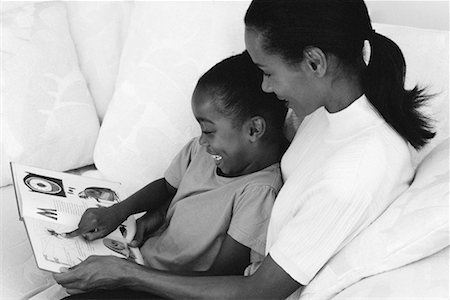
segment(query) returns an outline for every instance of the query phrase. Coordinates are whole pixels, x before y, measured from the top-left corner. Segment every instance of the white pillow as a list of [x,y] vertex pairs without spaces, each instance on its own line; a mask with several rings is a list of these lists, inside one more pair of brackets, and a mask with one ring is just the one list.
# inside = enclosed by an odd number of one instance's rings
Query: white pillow
[[191,111],[191,95],[199,76],[222,59],[245,50],[243,18],[249,2],[192,2],[188,2],[136,2],[130,17],[129,31],[123,52],[114,96],[103,122],[94,155],[94,160],[97,168],[108,179],[121,182],[127,195],[155,179],[161,177],[172,159],[186,142],[200,132]]
[[315,298],[328,299],[354,283],[366,277],[406,265],[433,254],[449,245],[449,140],[448,138],[431,151],[418,167],[413,183],[408,190],[404,193],[374,222],[331,259],[321,270],[302,293],[301,299],[311,299]]
[[424,157],[439,143],[449,137],[449,31],[442,31],[392,25],[380,24],[373,24],[376,31],[390,38],[398,44],[404,54],[406,63],[406,87],[411,88],[417,84],[422,87],[427,87],[429,93],[437,95],[429,101],[429,106],[423,108],[423,112],[435,120],[434,126],[437,133],[435,137],[432,141],[419,151],[417,151],[411,147],[411,152],[414,166],[417,166]]
[[83,77],[79,69],[75,49],[69,33],[65,5],[59,2],[42,2],[25,5],[2,12],[1,19],[2,40],[1,47],[2,56],[1,71],[2,78],[1,87],[1,124],[2,135],[0,143],[1,149],[1,186],[11,183],[9,161],[15,161],[25,164],[62,171],[93,163],[92,154],[99,128],[99,123],[94,106]]
[[425,258],[421,260],[397,269],[364,279],[347,288],[332,299],[334,300],[357,300],[404,299],[415,300],[434,299],[449,299],[449,260],[450,254],[449,247],[447,247],[437,253]]
[[89,89],[93,98],[97,111],[100,120],[102,120],[112,97],[119,67],[120,57],[128,27],[129,15],[132,6],[132,2],[126,1],[94,1],[90,2],[84,1],[67,1],[66,3],[68,14],[69,26],[79,58],[81,70],[85,77]]

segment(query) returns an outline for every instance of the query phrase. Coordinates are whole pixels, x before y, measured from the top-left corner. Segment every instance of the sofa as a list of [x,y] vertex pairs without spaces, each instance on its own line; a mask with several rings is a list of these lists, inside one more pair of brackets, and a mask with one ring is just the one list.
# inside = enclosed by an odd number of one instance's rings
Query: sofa
[[[197,79],[203,72],[222,59],[245,50],[243,16],[250,1],[162,2],[119,1],[107,2],[35,2],[3,2],[1,8],[1,123],[0,218],[1,222],[0,253],[0,299],[54,299],[63,295],[50,273],[37,269],[23,223],[19,220],[9,167],[9,161],[50,169],[121,182],[123,199],[147,183],[162,176],[171,159],[186,142],[200,132],[191,112],[190,97]],[[406,85],[410,87],[418,83],[434,96],[423,110],[433,120],[437,134],[429,144],[419,151],[410,148],[416,175],[410,187],[376,220],[327,262],[301,295],[302,299],[449,299],[449,68],[449,32],[377,23],[374,29],[396,41],[404,53],[407,65]],[[299,123],[291,111],[286,120],[286,133],[289,138]]]

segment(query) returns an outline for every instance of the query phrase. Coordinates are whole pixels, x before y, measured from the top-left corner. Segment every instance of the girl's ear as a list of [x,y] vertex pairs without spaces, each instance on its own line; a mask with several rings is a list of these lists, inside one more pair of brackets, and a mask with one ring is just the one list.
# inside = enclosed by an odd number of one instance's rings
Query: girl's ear
[[248,130],[249,138],[251,142],[254,142],[261,138],[265,133],[266,129],[266,123],[265,119],[259,116],[255,116],[250,119],[248,123]]
[[318,77],[323,77],[326,73],[328,65],[327,62],[327,57],[323,51],[319,48],[315,47],[306,47],[303,53],[304,59],[306,63],[307,68],[312,72]]

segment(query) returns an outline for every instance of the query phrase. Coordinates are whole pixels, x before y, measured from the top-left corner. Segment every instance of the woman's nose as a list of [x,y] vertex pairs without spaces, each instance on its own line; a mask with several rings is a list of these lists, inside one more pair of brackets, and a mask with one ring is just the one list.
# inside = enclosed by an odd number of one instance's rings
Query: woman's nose
[[202,133],[199,139],[199,144],[203,146],[206,146],[207,144],[206,138],[205,137],[203,133]]
[[269,93],[273,92],[272,88],[269,82],[269,79],[265,76],[264,75],[263,80],[261,86],[263,91],[267,93]]

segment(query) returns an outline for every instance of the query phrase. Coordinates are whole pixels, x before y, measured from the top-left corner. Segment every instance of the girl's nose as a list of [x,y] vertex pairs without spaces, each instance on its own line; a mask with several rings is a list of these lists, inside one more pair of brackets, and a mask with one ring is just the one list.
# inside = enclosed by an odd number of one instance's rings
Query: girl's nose
[[263,80],[261,86],[263,91],[267,93],[269,93],[273,92],[273,90],[269,82],[269,79],[265,76],[264,75]]

